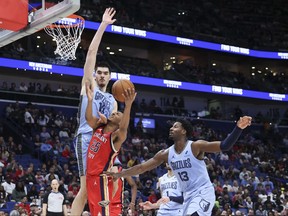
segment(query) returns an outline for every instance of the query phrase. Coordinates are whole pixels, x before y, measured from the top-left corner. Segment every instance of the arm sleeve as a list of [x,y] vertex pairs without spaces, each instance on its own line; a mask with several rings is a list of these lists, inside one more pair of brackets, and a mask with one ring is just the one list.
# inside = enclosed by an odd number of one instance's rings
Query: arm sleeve
[[168,196],[170,200],[171,201],[176,202],[180,204],[182,204],[184,200],[183,198],[183,194],[182,196]]
[[222,141],[221,141],[220,145],[221,151],[227,151],[231,149],[232,147],[236,142],[240,136],[243,130],[237,126],[236,126],[230,134],[231,135],[229,135]]
[[49,193],[46,193],[43,198],[43,204],[47,204],[48,203],[48,199]]
[[64,194],[64,193],[61,192],[61,193],[63,196],[63,200],[62,205],[65,205],[66,197]]

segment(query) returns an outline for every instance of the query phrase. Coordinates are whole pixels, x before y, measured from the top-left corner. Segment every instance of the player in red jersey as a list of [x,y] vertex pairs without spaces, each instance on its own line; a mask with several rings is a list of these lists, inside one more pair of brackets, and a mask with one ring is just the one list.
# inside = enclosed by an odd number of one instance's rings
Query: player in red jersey
[[[124,178],[120,178],[115,181],[111,180],[109,180],[109,184],[113,184],[112,200],[111,201],[109,205],[110,212],[110,216],[116,216],[123,215],[123,197],[124,183]],[[130,203],[128,207],[132,212],[134,215],[135,208],[135,204],[137,193],[137,185],[131,176],[129,176],[125,178],[126,182],[127,181],[131,188],[131,199]],[[121,172],[122,169],[122,165],[117,156],[113,166],[110,170],[112,172]]]
[[97,215],[105,216],[109,216],[109,200],[112,200],[113,183],[109,194],[108,181],[108,177],[101,175],[103,172],[108,170],[113,166],[114,160],[118,153],[122,144],[126,139],[128,126],[129,126],[131,106],[136,96],[135,89],[128,89],[124,92],[125,102],[125,108],[123,113],[119,112],[115,112],[107,119],[107,123],[105,125],[99,126],[100,123],[105,123],[105,119],[104,115],[100,114],[100,119],[99,119],[92,115],[92,111],[93,91],[87,83],[86,86],[86,92],[88,99],[88,103],[86,111],[86,119],[96,121],[97,123],[93,129],[93,135],[89,144],[87,155],[87,167],[86,182],[89,207],[92,216],[99,216]]

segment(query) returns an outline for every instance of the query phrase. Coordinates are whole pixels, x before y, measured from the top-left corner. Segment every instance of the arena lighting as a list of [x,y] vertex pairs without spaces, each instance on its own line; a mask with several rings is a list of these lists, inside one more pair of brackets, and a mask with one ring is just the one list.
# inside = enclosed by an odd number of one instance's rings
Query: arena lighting
[[[282,94],[254,91],[236,88],[212,85],[208,85],[193,83],[162,79],[146,77],[127,74],[122,73],[112,72],[111,75],[112,80],[123,79],[130,79],[133,83],[138,84],[160,87],[167,88],[172,88],[184,90],[194,91],[208,93],[213,93],[217,94],[235,96],[253,98],[268,100],[281,101],[288,101],[288,95]],[[78,68],[44,63],[27,61],[19,60],[4,58],[0,58],[0,66],[5,67],[21,69],[38,72],[46,72],[48,73],[59,74],[77,76],[83,76],[83,68]]]
[[[126,27],[115,25],[111,25],[107,27],[106,32],[108,32],[122,35],[153,40],[170,43],[183,45],[185,46],[201,48],[211,50],[247,56],[260,58],[275,59],[288,59],[288,52],[280,52],[262,51],[245,48],[234,46],[224,44],[220,44],[191,39],[168,35],[157,33],[147,31],[143,30]],[[85,21],[85,28],[90,29],[97,30],[100,24],[97,22]]]

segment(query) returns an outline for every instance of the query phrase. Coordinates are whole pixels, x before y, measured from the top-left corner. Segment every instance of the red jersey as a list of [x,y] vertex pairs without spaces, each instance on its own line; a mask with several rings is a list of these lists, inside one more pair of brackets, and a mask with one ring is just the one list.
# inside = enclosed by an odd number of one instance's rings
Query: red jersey
[[102,171],[106,171],[112,166],[116,156],[117,156],[117,151],[114,149],[113,142],[111,139],[111,134],[112,132],[107,133],[103,133],[103,127],[98,127],[94,132],[88,147],[87,158],[87,176],[98,176],[104,172]]

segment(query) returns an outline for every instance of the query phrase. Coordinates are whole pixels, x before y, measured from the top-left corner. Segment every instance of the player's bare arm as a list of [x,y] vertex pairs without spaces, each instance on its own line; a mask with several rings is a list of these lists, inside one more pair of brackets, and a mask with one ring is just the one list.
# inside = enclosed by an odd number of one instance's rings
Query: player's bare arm
[[[119,179],[116,180],[118,181],[113,181],[113,188],[112,193],[112,197],[113,199],[117,191],[119,186],[118,187],[118,183]],[[110,171],[113,172],[118,172],[118,167],[116,166],[112,166],[114,167],[111,167]]]
[[125,141],[127,136],[127,132],[130,120],[130,113],[133,101],[135,100],[137,94],[135,91],[135,89],[128,89],[124,91],[125,102],[125,106],[122,119],[119,126],[119,129],[112,133],[112,137],[114,145],[114,148],[118,151],[119,151],[123,142]]
[[117,20],[113,18],[116,12],[113,8],[107,8],[104,13],[102,19],[102,21],[88,49],[88,50],[84,67],[84,75],[82,81],[81,95],[85,94],[85,81],[89,81],[93,88],[96,84],[93,78],[93,74],[96,62],[96,59],[99,46],[101,40],[103,35],[106,28],[109,24],[112,24]]
[[133,215],[135,210],[135,205],[137,194],[137,185],[136,183],[131,176],[129,176],[124,179],[127,181],[131,188],[131,201],[129,205],[129,207],[132,211]]
[[112,113],[115,112],[117,112],[118,108],[118,104],[116,100],[114,102]]
[[41,216],[46,216],[47,210],[47,203],[43,203],[42,208],[42,212]]
[[160,206],[161,205],[157,203],[159,202],[155,203],[151,203],[150,201],[146,201],[144,202],[140,202],[139,205],[140,206],[145,210],[158,209]]
[[169,161],[168,160],[168,151],[166,148],[165,150],[161,150],[152,158],[145,162],[141,164],[139,164],[128,169],[122,170],[122,171],[117,173],[109,172],[104,172],[105,175],[111,176],[115,179],[117,179],[123,177],[132,176],[144,173],[145,172],[153,169],[160,165],[161,163]]
[[197,156],[198,155],[202,152],[212,153],[230,150],[234,144],[238,139],[240,136],[242,132],[242,130],[251,125],[252,119],[250,116],[242,116],[237,122],[237,124],[233,131],[228,135],[226,139],[222,141],[214,141],[210,142],[203,140],[198,140],[194,142],[193,141],[192,149],[193,155]]
[[86,110],[85,117],[87,122],[91,128],[95,129],[101,125],[102,124],[106,124],[107,122],[107,118],[102,113],[98,112],[99,116],[99,118],[98,118],[92,114],[92,110],[93,98],[94,95],[92,87],[89,82],[87,82],[85,83],[86,89],[86,93],[88,100],[88,102]]

